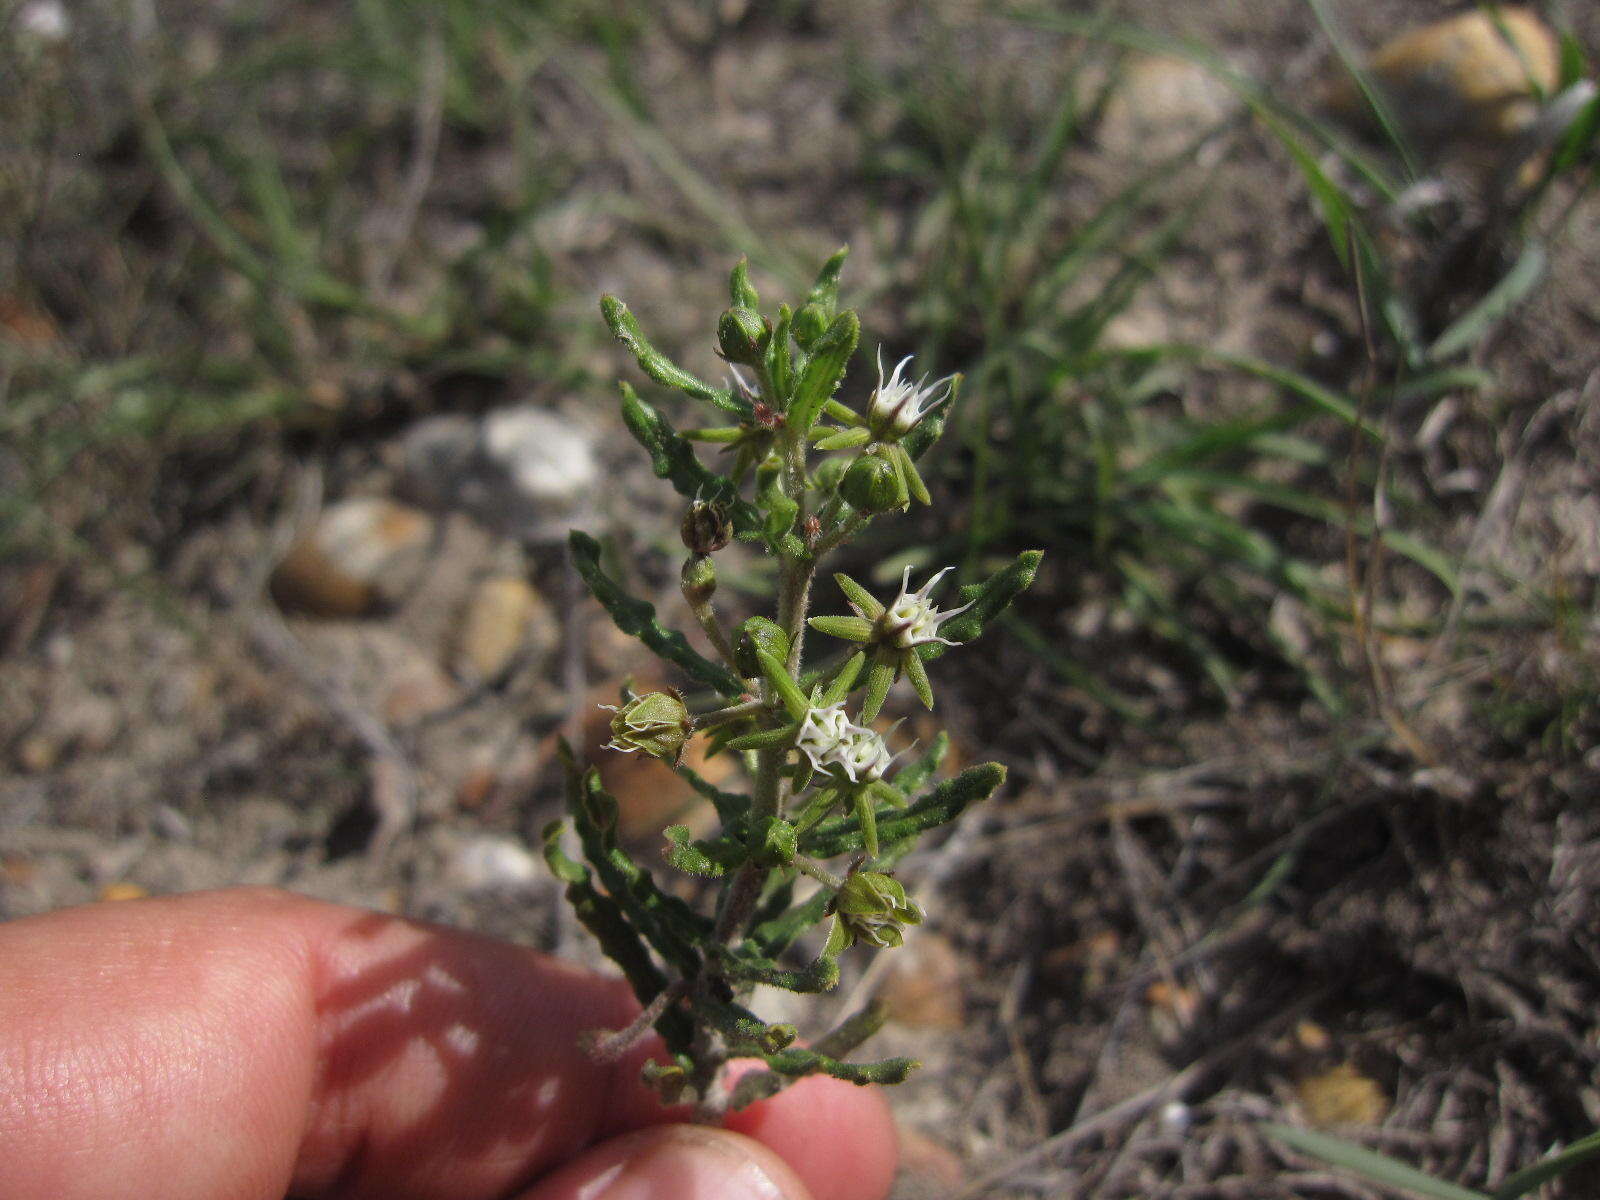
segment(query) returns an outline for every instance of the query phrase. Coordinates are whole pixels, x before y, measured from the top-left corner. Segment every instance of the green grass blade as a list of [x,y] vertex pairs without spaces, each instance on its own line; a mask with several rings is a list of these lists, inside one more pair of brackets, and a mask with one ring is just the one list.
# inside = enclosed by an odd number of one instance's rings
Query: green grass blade
[[1492,1200],[1488,1195],[1436,1179],[1400,1161],[1327,1134],[1276,1124],[1268,1124],[1261,1127],[1266,1134],[1296,1150],[1349,1171],[1378,1184],[1408,1191],[1431,1200]]
[[1515,1200],[1575,1166],[1600,1156],[1600,1130],[1513,1174],[1492,1193],[1493,1200]]
[[1544,277],[1549,257],[1540,242],[1530,242],[1510,270],[1477,303],[1445,330],[1428,349],[1429,361],[1438,362],[1450,358],[1471,348],[1499,321],[1524,300]]

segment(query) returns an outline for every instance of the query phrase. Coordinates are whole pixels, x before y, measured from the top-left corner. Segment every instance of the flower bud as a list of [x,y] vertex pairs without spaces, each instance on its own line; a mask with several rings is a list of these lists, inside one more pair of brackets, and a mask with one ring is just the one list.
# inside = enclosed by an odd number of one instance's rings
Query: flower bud
[[795,342],[808,351],[827,329],[832,318],[823,305],[812,301],[801,307],[794,315],[791,327]]
[[909,504],[909,495],[903,479],[887,459],[874,454],[862,454],[848,468],[839,484],[839,494],[859,512],[877,514],[904,507]]
[[684,596],[693,605],[702,605],[711,599],[715,592],[717,583],[715,567],[711,558],[705,554],[694,554],[685,560],[681,574],[681,585]]
[[721,356],[729,362],[753,366],[761,364],[766,344],[770,337],[770,330],[766,322],[753,310],[738,305],[723,311],[718,323],[718,348]]
[[734,530],[727,506],[719,502],[695,500],[686,511],[680,526],[680,535],[685,546],[693,553],[699,555],[714,553],[726,547],[732,539]]
[[761,676],[762,669],[757,657],[757,650],[766,652],[781,663],[787,659],[789,651],[789,640],[782,629],[774,622],[760,616],[748,618],[742,625],[740,638],[735,646],[735,658],[741,674],[748,678]]
[[674,691],[649,693],[633,698],[621,707],[601,706],[615,713],[610,725],[612,739],[606,746],[626,753],[641,751],[651,756],[676,763],[681,758],[683,747],[693,731],[693,722],[679,695]]
[[923,914],[919,907],[907,897],[904,887],[891,876],[880,872],[862,871],[848,876],[835,899],[836,913],[841,924],[852,940],[861,940],[879,948],[900,946],[903,941],[902,927],[922,922]]

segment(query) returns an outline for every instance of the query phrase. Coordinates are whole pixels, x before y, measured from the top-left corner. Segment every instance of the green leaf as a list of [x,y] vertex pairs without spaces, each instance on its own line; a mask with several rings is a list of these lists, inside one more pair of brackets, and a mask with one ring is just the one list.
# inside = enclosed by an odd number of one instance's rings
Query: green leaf
[[808,295],[807,302],[820,305],[831,315],[837,307],[841,270],[849,251],[848,246],[842,246],[824,263]]
[[815,1074],[826,1074],[861,1085],[872,1084],[894,1084],[902,1082],[921,1063],[906,1056],[859,1064],[846,1063],[808,1048],[790,1048],[777,1053],[763,1056],[771,1070],[793,1079]]
[[790,430],[798,436],[806,436],[821,413],[825,403],[837,388],[858,342],[860,330],[859,320],[853,311],[847,309],[834,318],[823,335],[818,339],[798,381],[787,411]]
[[792,743],[798,731],[798,725],[792,722],[775,728],[759,730],[728,738],[723,744],[726,748],[737,751],[758,750],[774,748]]
[[655,619],[655,606],[626,594],[600,567],[600,544],[582,531],[574,530],[569,536],[569,545],[575,566],[591,593],[608,612],[619,629],[638,638],[661,658],[676,665],[697,681],[729,698],[739,698],[745,691],[744,682],[723,667],[704,658],[695,651],[681,633],[661,626]]
[[[1031,550],[1019,554],[1017,559],[982,583],[962,587],[959,597],[963,603],[972,602],[972,607],[943,626],[939,632],[953,643],[967,643],[981,635],[987,625],[998,617],[1024,591],[1032,584],[1043,556],[1043,551]],[[931,643],[918,648],[917,653],[926,661],[939,657],[948,647],[938,643]]]
[[808,619],[808,623],[813,629],[830,636],[858,643],[864,643],[871,640],[875,623],[862,617],[844,616],[821,616]]
[[659,383],[711,404],[717,408],[743,418],[750,418],[753,409],[747,402],[728,389],[712,387],[679,367],[658,350],[644,337],[636,320],[624,304],[614,296],[606,295],[601,298],[602,314],[613,335],[632,353],[647,376]]
[[1468,350],[1486,334],[1491,326],[1498,322],[1527,297],[1543,278],[1546,272],[1548,256],[1540,242],[1530,242],[1510,270],[1471,308],[1448,327],[1427,350],[1430,361],[1438,362]]
[[922,658],[916,654],[909,654],[903,659],[905,670],[919,699],[927,710],[931,711],[934,706],[934,698],[930,680]]
[[722,1033],[736,1053],[761,1055],[779,1052],[788,1047],[799,1034],[793,1025],[783,1024],[769,1025],[741,1005],[705,999],[696,999],[693,1006],[696,1013],[708,1024]]
[[557,879],[568,884],[583,884],[589,880],[590,874],[587,869],[566,855],[559,842],[567,826],[564,821],[556,820],[547,824],[542,831],[543,851],[550,870]]
[[813,445],[817,450],[825,452],[854,448],[865,444],[872,438],[870,433],[866,428],[852,427],[845,429],[829,429],[813,430]]
[[898,676],[898,671],[892,658],[880,654],[874,656],[867,673],[864,698],[860,718],[863,723],[873,721],[880,711],[890,688]]
[[764,650],[758,649],[756,655],[763,674],[774,689],[792,718],[796,721],[802,721],[810,708],[810,703],[788,672],[783,663]]
[[807,966],[800,968],[785,968],[769,958],[747,952],[742,949],[723,960],[722,967],[731,982],[740,983],[763,984],[791,991],[813,994],[832,990],[837,985],[840,973],[838,963],[834,957],[824,954]]
[[885,606],[881,603],[866,589],[850,577],[841,572],[834,575],[835,581],[848,600],[864,617],[875,620],[885,612]]
[[730,278],[730,303],[737,307],[742,307],[759,312],[759,296],[749,280],[748,257],[742,257],[733,269]]
[[1491,1200],[1486,1194],[1438,1180],[1402,1162],[1328,1134],[1276,1124],[1266,1124],[1261,1127],[1266,1134],[1296,1150],[1350,1171],[1371,1181],[1390,1187],[1406,1189],[1433,1200]]
[[712,803],[722,824],[726,827],[737,825],[747,816],[750,805],[750,797],[720,790],[691,768],[679,763],[672,767],[676,774],[687,782],[700,795]]
[[781,408],[787,407],[793,386],[793,362],[790,344],[790,331],[793,315],[788,305],[782,304],[779,308],[778,316],[766,355],[767,372],[775,393],[769,400]]
[[866,662],[866,652],[857,652],[842,664],[817,702],[820,707],[825,707],[841,701],[848,695]]
[[[882,842],[892,844],[956,819],[971,805],[987,799],[1004,783],[1006,769],[998,763],[986,763],[967,768],[954,778],[939,785],[902,811],[877,814],[878,835]],[[854,815],[825,822],[800,839],[799,851],[822,859],[862,849],[864,837],[859,819]]]
[[631,386],[623,381],[620,385],[623,418],[630,432],[650,456],[653,471],[658,477],[669,481],[680,495],[691,500],[715,501],[726,505],[736,532],[746,538],[758,537],[761,527],[761,516],[755,506],[740,498],[732,481],[705,468],[686,439],[678,434],[656,408],[640,398]]

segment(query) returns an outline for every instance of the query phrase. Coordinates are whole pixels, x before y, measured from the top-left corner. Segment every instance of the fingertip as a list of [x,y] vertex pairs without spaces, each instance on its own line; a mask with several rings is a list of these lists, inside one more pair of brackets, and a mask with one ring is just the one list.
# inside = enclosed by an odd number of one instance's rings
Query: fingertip
[[813,1200],[813,1194],[798,1175],[773,1150],[741,1134],[700,1126],[678,1124],[657,1126],[622,1135],[593,1147],[519,1198],[523,1200]]
[[746,1135],[771,1148],[786,1161],[814,1195],[829,1200],[881,1200],[890,1192],[898,1160],[898,1139],[892,1115],[881,1091],[825,1076],[814,1076],[798,1082],[771,1099],[727,1115],[725,1128]]

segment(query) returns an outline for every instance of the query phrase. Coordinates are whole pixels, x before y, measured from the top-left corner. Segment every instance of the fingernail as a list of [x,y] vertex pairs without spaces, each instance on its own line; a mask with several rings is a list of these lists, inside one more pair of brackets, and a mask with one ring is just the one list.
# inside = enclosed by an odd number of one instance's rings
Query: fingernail
[[667,1126],[639,1133],[623,1141],[632,1145],[619,1146],[622,1157],[575,1191],[574,1200],[805,1200],[807,1193],[771,1151],[740,1135],[694,1126]]

